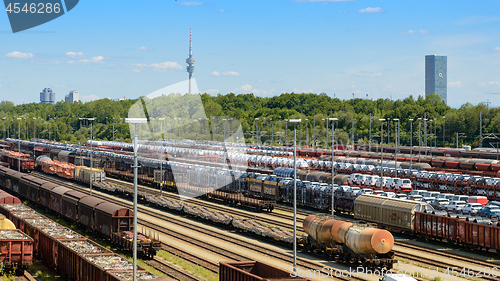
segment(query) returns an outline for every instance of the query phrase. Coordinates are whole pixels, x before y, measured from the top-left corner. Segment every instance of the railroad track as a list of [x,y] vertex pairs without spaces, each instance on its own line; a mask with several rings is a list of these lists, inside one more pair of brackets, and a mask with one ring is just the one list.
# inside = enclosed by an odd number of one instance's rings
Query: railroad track
[[[293,256],[252,243],[238,239],[222,233],[214,233],[210,230],[201,228],[198,226],[159,214],[139,205],[138,206],[139,211],[148,215],[183,227],[212,237],[226,242],[240,246],[270,257],[292,264],[293,260]],[[193,237],[188,237],[181,233],[150,222],[142,219],[138,219],[138,223],[162,234],[170,236],[198,246],[210,251],[237,261],[249,260],[253,259],[222,248]],[[323,269],[331,270],[333,273],[339,270],[319,264],[297,256],[297,266],[307,270],[319,272]],[[33,173],[35,176],[84,193],[89,194],[88,188],[83,188],[76,184],[67,182],[61,179],[57,179],[47,175],[39,173]],[[94,197],[100,198],[124,207],[133,208],[132,203],[125,203],[115,199],[110,196],[105,196],[94,193]],[[355,276],[341,277],[334,276],[338,280],[365,280]]]
[[[490,268],[492,269],[496,267],[500,268],[500,265],[459,255],[436,250],[430,248],[413,245],[405,242],[397,242],[396,240],[395,244],[404,247],[414,250],[426,252],[435,254],[439,256],[444,256],[448,258],[474,265],[485,269]],[[236,215],[237,216],[253,219],[253,216],[233,210],[227,207],[219,206],[215,204],[209,204],[202,203],[205,207]],[[258,220],[275,225],[279,226],[286,229],[293,230],[293,226],[290,223],[259,217]],[[424,263],[420,259],[411,257],[411,254],[401,252],[397,252],[396,257],[407,259],[416,262]],[[270,213],[274,216],[281,218],[285,218],[289,220],[293,219],[293,216],[277,213]],[[277,206],[276,209],[288,212],[293,211],[293,209],[281,206]],[[305,216],[312,214],[312,213],[297,210],[297,213]],[[200,205],[200,202],[195,200],[187,200],[188,203]],[[168,192],[164,192],[164,196],[166,195],[171,198],[176,199],[174,195]],[[445,265],[451,269],[455,265],[447,264],[441,262],[442,267]],[[141,187],[145,190],[154,192],[156,190],[146,187]],[[297,225],[297,231],[303,231],[302,226]],[[429,261],[424,264],[432,265],[432,261]],[[127,184],[126,182],[118,181],[118,182]],[[434,263],[438,263],[441,261],[434,261]]]
[[178,247],[164,243],[162,241],[162,250],[166,251],[181,258],[190,262],[193,264],[200,266],[207,269],[211,271],[212,273],[217,274],[219,273],[219,267],[218,263],[215,263],[202,257],[197,256],[187,252],[183,250]]
[[[488,280],[495,281],[499,280],[500,270],[496,267],[480,267],[482,266],[466,268],[468,267],[457,267],[456,265],[438,260],[425,258],[420,255],[416,255],[404,252],[395,251],[397,256],[417,263],[425,265],[429,267],[429,272],[425,277],[431,277],[431,271],[439,270],[435,272],[435,277],[440,276],[447,275],[451,276],[475,278],[479,278],[483,280]],[[488,274],[490,276],[485,276]]]
[[157,257],[154,257],[154,259],[145,261],[145,263],[155,268],[169,277],[173,278],[177,280],[185,281],[198,281],[202,280],[174,266],[168,264]]

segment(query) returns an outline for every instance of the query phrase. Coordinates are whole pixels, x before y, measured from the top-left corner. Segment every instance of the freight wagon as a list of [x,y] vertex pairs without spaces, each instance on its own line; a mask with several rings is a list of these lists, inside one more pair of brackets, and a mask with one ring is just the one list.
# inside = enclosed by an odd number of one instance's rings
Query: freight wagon
[[[84,226],[89,230],[99,234],[106,239],[116,242],[119,247],[123,247],[124,250],[131,251],[133,247],[129,241],[120,241],[120,239],[127,239],[120,233],[132,230],[132,220],[133,216],[130,210],[91,196],[86,195],[56,184],[35,178],[29,175],[21,173],[11,173],[3,167],[0,167],[0,182],[10,182],[12,187],[12,191],[25,198],[43,207]],[[33,213],[34,218],[27,218],[23,220],[19,220],[14,216],[13,222],[18,222],[22,224],[29,222],[26,228],[35,240],[38,241],[39,229],[45,223],[51,223],[45,220],[37,218]],[[144,236],[152,242],[146,245],[143,241],[139,241],[141,250],[139,256],[152,257],[159,249],[159,244],[157,240],[146,236]],[[6,195],[0,194],[0,202],[3,195],[5,203],[21,203]],[[6,213],[6,209],[0,208],[0,212]],[[27,216],[30,214],[19,214],[19,216]]]
[[[132,280],[133,267],[131,262],[79,234],[48,219],[36,219],[31,216],[25,216],[21,219],[24,223],[20,224],[25,231],[31,232],[38,238],[32,239],[19,230],[0,230],[0,261],[7,267],[19,265],[20,269],[30,265],[34,250],[43,263],[59,271],[65,280],[85,280],[89,281],[100,280],[106,281],[111,280]],[[2,204],[0,209],[13,217],[17,211],[24,214],[33,213],[38,214],[27,207],[20,204]],[[166,281],[172,279],[160,278],[137,267],[137,280],[145,280]],[[20,205],[16,208],[12,206]]]

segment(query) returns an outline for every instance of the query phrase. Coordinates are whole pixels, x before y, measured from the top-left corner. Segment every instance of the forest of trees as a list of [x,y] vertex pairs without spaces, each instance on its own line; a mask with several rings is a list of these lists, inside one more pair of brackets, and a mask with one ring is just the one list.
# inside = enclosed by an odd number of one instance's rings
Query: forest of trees
[[[240,122],[247,143],[256,142],[258,130],[261,142],[283,142],[286,134],[288,143],[293,141],[293,126],[288,123],[288,129],[285,133],[286,119],[302,119],[302,123],[297,126],[297,137],[302,145],[312,145],[314,136],[317,145],[324,145],[327,118],[339,118],[335,124],[336,132],[336,139],[345,144],[351,144],[354,136],[354,143],[368,143],[370,136],[370,114],[372,143],[380,143],[381,119],[390,119],[390,142],[394,144],[396,119],[400,119],[400,145],[410,145],[410,119],[414,119],[412,127],[413,131],[413,145],[418,145],[419,118],[427,118],[427,129],[428,145],[431,140],[439,146],[443,146],[443,131],[446,146],[455,148],[458,135],[458,146],[465,144],[475,147],[479,146],[481,141],[485,147],[496,146],[500,129],[500,108],[489,108],[484,104],[474,105],[467,103],[458,108],[452,108],[444,104],[437,95],[431,95],[426,98],[419,97],[416,99],[411,96],[401,100],[380,99],[376,100],[358,99],[342,100],[322,94],[287,93],[272,97],[259,97],[252,94],[232,94],[212,96],[202,93],[201,98],[207,119],[202,120],[199,109],[195,112],[191,112],[196,98],[190,98],[187,103],[182,100],[183,96],[178,94],[151,100],[144,98],[143,105],[150,104],[157,106],[148,111],[149,117],[166,117],[164,131],[171,130],[164,137],[175,137],[173,125],[166,122],[173,123],[175,114],[192,117],[206,123],[206,128],[215,128],[208,123],[216,116],[230,117]],[[62,102],[53,105],[37,103],[17,105],[7,101],[0,103],[1,133],[4,137],[19,138],[19,120],[21,124],[21,139],[31,139],[35,130],[36,137],[74,143],[83,142],[91,137],[88,121],[79,118],[96,118],[93,124],[93,135],[96,140],[113,140],[113,122],[115,126],[115,140],[130,141],[129,125],[123,123],[123,118],[127,118],[130,109],[138,100],[113,101],[104,99],[85,103],[79,102],[74,103]],[[203,139],[203,133],[210,139],[210,131],[200,124],[192,135],[185,134],[188,126],[193,129],[193,124],[182,124],[183,127],[175,129],[179,136],[195,139]],[[383,124],[384,136],[384,143],[387,143],[388,121]],[[424,120],[420,124],[423,139]],[[329,123],[329,138],[331,142],[331,123]],[[220,132],[222,125],[216,125],[216,131]]]

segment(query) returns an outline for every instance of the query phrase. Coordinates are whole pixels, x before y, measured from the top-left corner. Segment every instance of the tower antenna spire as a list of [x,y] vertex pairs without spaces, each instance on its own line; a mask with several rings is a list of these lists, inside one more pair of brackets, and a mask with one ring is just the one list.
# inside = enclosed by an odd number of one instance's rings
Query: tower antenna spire
[[192,57],[192,40],[191,27],[190,30],[190,41],[189,52],[189,56],[186,60],[187,65],[188,63],[187,70],[188,74],[189,72],[189,93],[191,96],[192,92],[192,74],[194,71],[194,67],[193,65],[195,61]]

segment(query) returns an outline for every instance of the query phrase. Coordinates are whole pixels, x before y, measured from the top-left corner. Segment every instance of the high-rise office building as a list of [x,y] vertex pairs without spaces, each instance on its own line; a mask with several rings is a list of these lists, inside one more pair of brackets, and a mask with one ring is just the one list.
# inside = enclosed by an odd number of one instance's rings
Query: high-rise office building
[[75,90],[72,91],[71,90],[69,94],[65,96],[65,101],[73,103],[77,101],[79,101],[79,92]]
[[433,93],[437,94],[447,105],[447,56],[443,55],[425,55],[425,96]]
[[51,88],[44,88],[42,92],[40,92],[40,101],[41,103],[45,103],[54,104],[55,102],[55,92],[53,92]]

